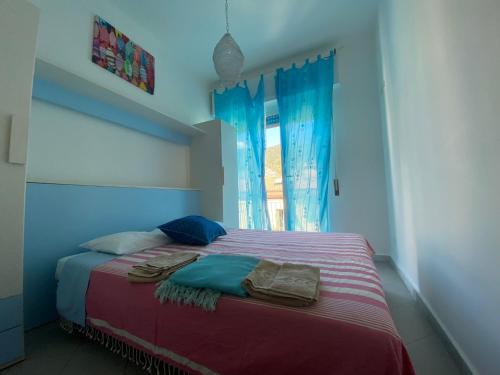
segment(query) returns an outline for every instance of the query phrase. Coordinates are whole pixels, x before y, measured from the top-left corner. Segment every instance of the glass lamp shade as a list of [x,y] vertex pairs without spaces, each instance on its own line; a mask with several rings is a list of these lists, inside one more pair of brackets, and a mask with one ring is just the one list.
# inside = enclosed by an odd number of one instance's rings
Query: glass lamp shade
[[214,66],[222,84],[228,86],[233,84],[238,81],[244,64],[244,56],[239,46],[228,32],[223,36],[214,48],[213,57]]

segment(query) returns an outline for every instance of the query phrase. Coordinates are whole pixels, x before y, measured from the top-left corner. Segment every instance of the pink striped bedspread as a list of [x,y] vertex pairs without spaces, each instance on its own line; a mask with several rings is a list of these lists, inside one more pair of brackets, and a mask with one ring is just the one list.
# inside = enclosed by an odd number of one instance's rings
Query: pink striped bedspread
[[[352,234],[286,232],[267,232],[244,230],[233,230],[205,248],[174,244],[118,258],[95,268],[92,272],[86,299],[87,324],[186,371],[195,374],[252,375],[256,374],[387,375],[415,375],[405,347],[394,326],[372,258],[373,252],[364,237]],[[224,296],[218,301],[216,312],[206,312],[198,308],[167,303],[161,304],[154,297],[155,284],[130,284],[125,276],[133,264],[166,253],[173,253],[182,251],[195,251],[204,255],[217,253],[253,255],[270,261],[308,264],[321,267],[321,289],[319,302],[307,308],[295,308],[276,305],[254,299]]]

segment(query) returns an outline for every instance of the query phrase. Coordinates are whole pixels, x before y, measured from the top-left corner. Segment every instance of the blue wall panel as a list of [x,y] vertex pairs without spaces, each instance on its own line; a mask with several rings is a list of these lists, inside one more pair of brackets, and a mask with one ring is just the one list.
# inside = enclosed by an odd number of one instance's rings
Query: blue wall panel
[[62,257],[82,252],[78,245],[96,237],[121,231],[140,230],[152,230],[157,226],[170,220],[190,214],[198,214],[200,207],[200,191],[145,188],[109,187],[28,183],[26,194],[24,272],[24,324],[27,329],[58,319],[55,306],[56,284],[54,277],[57,260]]

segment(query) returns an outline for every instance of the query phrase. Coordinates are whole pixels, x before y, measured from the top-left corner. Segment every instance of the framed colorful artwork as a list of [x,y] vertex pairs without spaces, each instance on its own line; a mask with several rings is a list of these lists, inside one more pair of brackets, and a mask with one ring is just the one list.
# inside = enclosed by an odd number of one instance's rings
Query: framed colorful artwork
[[154,94],[155,80],[155,62],[153,56],[138,45],[133,42],[124,34],[116,29],[106,21],[99,16],[95,16],[94,21],[92,55],[92,62],[138,87],[152,95]]

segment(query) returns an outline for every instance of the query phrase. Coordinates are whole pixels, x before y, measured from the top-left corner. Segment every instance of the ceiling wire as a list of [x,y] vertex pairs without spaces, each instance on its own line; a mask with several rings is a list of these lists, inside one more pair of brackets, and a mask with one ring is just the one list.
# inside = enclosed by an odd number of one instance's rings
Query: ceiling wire
[[225,0],[225,9],[226,25],[226,32],[229,33],[229,22],[228,11],[229,9],[228,0]]

